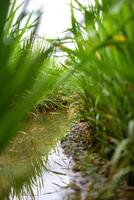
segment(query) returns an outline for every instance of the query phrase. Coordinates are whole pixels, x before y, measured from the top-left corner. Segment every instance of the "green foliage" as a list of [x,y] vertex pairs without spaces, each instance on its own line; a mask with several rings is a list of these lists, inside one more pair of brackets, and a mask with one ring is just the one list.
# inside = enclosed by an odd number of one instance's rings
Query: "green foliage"
[[[107,156],[111,158],[111,156],[117,144],[117,149],[113,159],[113,166],[117,163],[121,163],[121,168],[116,164],[116,172],[119,168],[120,178],[123,173],[123,168],[127,170],[127,166],[133,166],[134,162],[133,153],[133,134],[134,129],[130,128],[130,122],[132,122],[134,118],[134,111],[133,107],[134,97],[134,42],[133,38],[134,32],[134,3],[132,0],[110,1],[105,0],[99,1],[95,0],[95,6],[89,5],[90,6],[85,6],[78,1],[74,0],[71,4],[71,12],[72,28],[70,29],[72,34],[70,38],[75,47],[73,50],[64,46],[62,40],[61,42],[60,49],[68,54],[68,60],[67,65],[75,68],[74,77],[77,83],[77,90],[81,97],[83,109],[80,111],[84,119],[92,122],[94,129],[94,136],[98,149],[102,154],[103,156]],[[76,8],[83,14],[83,21],[81,24],[75,16]],[[129,129],[131,129],[131,136],[130,138]]]
[[[38,13],[36,18],[32,23],[31,20],[32,15],[26,13],[25,8],[27,1],[26,1],[25,5],[21,6],[21,12],[17,12],[20,6],[17,7],[17,1],[15,0],[11,3],[12,2],[6,0],[1,4],[0,9],[1,16],[0,17],[1,24],[0,31],[0,89],[1,93],[0,102],[0,119],[1,117],[0,126],[0,149],[2,149],[7,142],[14,136],[15,136],[19,129],[27,114],[31,109],[40,99],[43,95],[47,95],[48,91],[53,87],[56,82],[58,74],[53,70],[49,67],[50,59],[49,59],[52,52],[52,48],[49,44],[49,47],[44,43],[43,47],[36,44],[38,43],[35,38],[39,23],[40,19],[40,13]],[[24,39],[24,35],[29,32],[31,37]],[[38,50],[35,51],[35,45],[38,46]]]
[[[95,0],[95,6],[90,4],[86,6],[82,4],[77,0],[71,1],[71,18],[72,26],[69,32],[69,36],[61,40],[54,41],[55,46],[67,54],[67,59],[64,65],[64,69],[60,70],[53,65],[50,57],[54,48],[44,42],[43,46],[35,37],[38,27],[41,15],[37,12],[37,18],[32,22],[32,15],[25,12],[26,3],[22,9],[21,14],[17,15],[18,10],[21,6],[16,6],[16,0],[10,4],[10,0],[4,0],[0,7],[0,88],[1,92],[0,103],[0,151],[8,141],[20,131],[20,126],[25,119],[30,110],[39,103],[44,102],[45,106],[49,106],[49,103],[56,106],[63,105],[65,101],[71,103],[71,108],[74,104],[82,119],[90,122],[94,128],[93,138],[96,150],[100,151],[101,155],[110,159],[113,154],[112,163],[113,182],[113,189],[117,185],[122,177],[128,173],[133,172],[132,168],[134,164],[133,150],[134,140],[134,111],[133,107],[134,97],[134,41],[133,37],[134,33],[134,4],[133,0],[122,0],[118,1],[114,0],[109,1],[107,0]],[[83,20],[81,23],[76,17],[76,8],[83,16]],[[57,87],[61,81],[63,81],[70,77],[65,86]],[[66,44],[68,40],[73,42],[74,49],[67,47]],[[30,37],[25,39],[26,33],[30,33]],[[71,116],[74,111],[70,109]],[[74,97],[74,101],[72,104],[72,97]],[[69,76],[72,72],[73,76]],[[70,69],[69,73],[66,72]]]

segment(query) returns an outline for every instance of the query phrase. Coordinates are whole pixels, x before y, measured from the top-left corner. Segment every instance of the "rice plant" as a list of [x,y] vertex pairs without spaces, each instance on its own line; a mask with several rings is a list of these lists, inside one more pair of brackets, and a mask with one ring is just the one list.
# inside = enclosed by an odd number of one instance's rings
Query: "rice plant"
[[[32,21],[32,14],[26,12],[26,6],[28,2],[27,0],[21,5],[19,7],[16,0],[11,1],[7,0],[1,2],[0,9],[0,73],[0,89],[1,93],[0,98],[0,151],[5,145],[9,140],[19,132],[22,123],[26,117],[27,113],[35,106],[42,96],[46,96],[48,92],[56,83],[57,78],[59,74],[53,69],[49,67],[50,63],[50,57],[52,53],[52,47],[43,41],[44,45],[39,46],[36,37],[36,35],[40,21],[41,14],[40,12],[36,13],[36,19]],[[25,38],[27,31],[30,36]],[[21,8],[21,12],[17,10]],[[36,44],[36,50],[34,49]]]
[[[95,5],[90,4],[86,6],[77,0],[71,0],[71,18],[72,26],[68,31],[70,35],[60,40],[49,43],[43,41],[40,43],[36,37],[41,15],[38,11],[36,19],[32,22],[32,15],[25,12],[28,0],[23,4],[21,14],[17,14],[21,6],[17,6],[17,1],[6,0],[1,3],[0,10],[0,78],[0,88],[1,92],[0,103],[0,151],[20,130],[22,125],[31,109],[41,102],[47,101],[61,104],[62,95],[69,101],[73,99],[73,104],[77,105],[77,112],[79,109],[79,118],[92,124],[94,130],[92,137],[95,151],[99,152],[101,156],[111,160],[111,175],[110,184],[112,183],[112,189],[116,188],[122,177],[127,176],[128,181],[128,185],[134,185],[134,174],[133,170],[134,162],[133,150],[134,140],[134,111],[133,107],[134,97],[134,42],[133,38],[134,32],[134,4],[133,0],[122,0],[118,1],[114,0],[109,1],[107,0],[95,0]],[[52,66],[52,60],[53,44],[61,51],[67,53],[67,58],[62,71],[57,68]],[[72,74],[65,86],[58,87],[58,90],[55,89],[59,83],[69,77],[72,72]],[[83,16],[82,22],[76,16],[76,12],[80,12]],[[66,46],[68,41],[72,43],[74,47],[73,49]],[[70,98],[71,91],[75,95]],[[66,74],[66,69],[71,71]],[[25,36],[28,32],[29,38]],[[54,98],[56,94],[58,99]],[[49,93],[51,95],[46,98]]]
[[[110,159],[113,157],[112,162],[112,173],[117,175],[118,173],[120,174],[119,179],[131,171],[134,164],[133,150],[134,140],[134,108],[133,104],[134,100],[134,42],[133,38],[134,32],[134,4],[133,0],[124,0],[118,1],[114,0],[110,1],[104,0],[101,1],[95,0],[95,6],[90,4],[86,6],[77,0],[71,1],[71,16],[72,26],[70,30],[68,30],[71,36],[60,41],[60,43],[56,44],[62,51],[66,52],[68,56],[66,64],[69,67],[75,69],[73,78],[76,80],[77,86],[77,90],[82,100],[82,106],[83,108],[80,112],[84,120],[91,122],[94,128],[93,139],[94,137],[95,148],[99,151],[101,155]],[[83,13],[83,20],[80,22],[75,15],[76,11]],[[74,49],[67,47],[66,43],[68,39],[71,40],[74,45]]]

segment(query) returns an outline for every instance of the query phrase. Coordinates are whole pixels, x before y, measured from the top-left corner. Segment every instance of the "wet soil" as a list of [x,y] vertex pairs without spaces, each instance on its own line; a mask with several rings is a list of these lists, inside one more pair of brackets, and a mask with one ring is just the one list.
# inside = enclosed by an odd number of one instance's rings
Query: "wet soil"
[[73,199],[71,200],[77,199],[82,200],[95,199],[98,197],[102,187],[106,182],[107,180],[109,165],[108,161],[107,161],[103,159],[96,153],[92,151],[93,147],[92,138],[92,129],[90,125],[86,122],[76,122],[72,127],[70,133],[65,136],[62,140],[61,143],[63,150],[63,151],[67,156],[72,158],[72,169],[74,173],[74,175],[71,181],[71,183],[70,187],[72,187],[74,191],[70,196],[69,199]]
[[112,191],[107,191],[107,187],[110,187],[109,183],[110,175],[110,161],[101,157],[98,153],[94,151],[94,144],[92,138],[92,129],[91,125],[86,122],[76,122],[71,128],[70,132],[62,139],[61,144],[64,154],[66,154],[70,159],[71,157],[71,167],[73,171],[73,175],[69,186],[74,191],[69,195],[68,199],[71,200],[112,200],[133,200],[134,198],[134,188],[128,189],[125,184],[122,184],[117,190],[110,192]]

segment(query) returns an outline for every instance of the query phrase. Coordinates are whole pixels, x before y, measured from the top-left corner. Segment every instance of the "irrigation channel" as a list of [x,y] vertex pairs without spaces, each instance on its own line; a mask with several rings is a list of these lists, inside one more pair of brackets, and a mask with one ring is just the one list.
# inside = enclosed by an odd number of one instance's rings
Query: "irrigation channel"
[[71,168],[72,159],[66,156],[63,152],[60,142],[59,142],[70,126],[70,122],[67,121],[66,113],[55,113],[47,115],[47,117],[43,114],[38,114],[26,123],[25,130],[21,131],[19,135],[14,139],[0,156],[0,179],[1,183],[0,192],[0,199],[3,200],[9,199],[10,200],[47,200],[65,200],[69,198],[69,195],[73,192],[70,186],[71,180],[75,178],[75,174]]
[[[0,155],[0,200],[75,200],[73,199],[81,200],[98,199],[99,191],[107,182],[107,175],[109,171],[109,163],[95,153],[90,153],[92,148],[92,143],[90,139],[90,131],[87,132],[87,128],[89,128],[85,122],[78,123],[70,129],[71,123],[67,120],[67,116],[65,112],[59,112],[61,113],[41,114],[37,114],[29,119],[28,120],[25,125],[25,129],[18,134],[18,135]],[[121,189],[118,197],[113,198],[113,200],[133,200],[134,191],[130,192]],[[69,130],[69,134],[65,134],[68,132]],[[86,138],[84,133],[86,133]],[[86,139],[89,138],[89,141]]]
[[[70,159],[64,154],[60,145],[61,144],[58,144],[53,152],[52,150],[48,157],[47,163],[45,163],[45,169],[43,169],[42,174],[42,179],[44,183],[45,184],[40,185],[41,186],[39,189],[39,185],[32,187],[33,192],[33,196],[27,195],[22,195],[22,199],[27,200],[25,199],[30,200],[34,198],[36,200],[45,200],[43,199],[50,200],[62,200],[67,199],[68,196],[71,191],[71,189],[69,190],[68,186],[70,183],[72,177],[73,179],[73,172],[71,171],[70,164]],[[18,200],[17,196],[12,199],[14,200]]]

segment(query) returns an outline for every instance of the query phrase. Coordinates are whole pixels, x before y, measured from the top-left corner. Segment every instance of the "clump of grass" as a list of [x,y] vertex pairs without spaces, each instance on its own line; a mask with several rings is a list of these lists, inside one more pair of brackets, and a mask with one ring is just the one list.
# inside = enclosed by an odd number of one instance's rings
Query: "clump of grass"
[[[132,0],[122,0],[118,2],[114,0],[109,2],[104,0],[100,1],[95,0],[95,6],[92,5],[86,6],[82,4],[79,1],[75,0],[71,2],[71,14],[72,26],[70,30],[71,34],[69,38],[73,43],[75,47],[74,50],[67,47],[65,45],[67,39],[61,41],[61,43],[57,45],[63,51],[67,53],[68,57],[67,66],[75,69],[73,78],[76,80],[78,92],[81,98],[82,109],[80,112],[83,118],[93,124],[94,130],[93,136],[96,144],[96,147],[101,155],[110,159],[115,151],[112,161],[112,169],[115,173],[119,173],[119,179],[130,172],[134,164],[133,149],[134,121],[134,111],[133,107],[134,97],[134,50],[133,46],[134,40],[133,41],[134,27],[134,4]],[[81,24],[75,16],[76,7],[83,15],[83,20]]]
[[[35,21],[31,22],[32,18],[32,14],[26,13],[26,6],[28,1],[21,5],[21,12],[18,12],[19,7],[16,0],[12,1],[7,0],[2,2],[0,9],[1,16],[0,17],[0,69],[0,89],[1,93],[0,102],[0,116],[1,120],[0,125],[0,149],[2,149],[12,137],[16,135],[20,128],[20,126],[24,120],[27,114],[38,102],[42,96],[46,96],[51,88],[53,88],[57,81],[59,74],[55,72],[55,70],[49,67],[50,63],[50,57],[52,53],[52,47],[43,41],[44,45],[40,46],[37,41],[36,34],[40,20],[41,15],[38,11]],[[24,35],[29,32],[31,36],[24,39]]]

